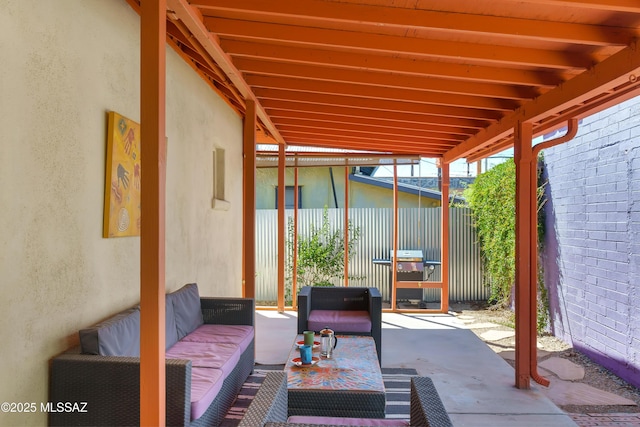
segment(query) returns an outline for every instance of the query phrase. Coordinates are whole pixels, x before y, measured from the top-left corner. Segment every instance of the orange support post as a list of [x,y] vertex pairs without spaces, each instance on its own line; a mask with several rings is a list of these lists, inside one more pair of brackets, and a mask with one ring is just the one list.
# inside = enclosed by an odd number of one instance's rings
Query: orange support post
[[243,170],[244,174],[243,185],[243,287],[242,291],[244,297],[255,298],[255,231],[256,227],[255,223],[256,205],[255,192],[256,170],[256,151],[255,147],[256,131],[256,106],[255,101],[248,99],[246,105],[243,134]]
[[442,179],[441,202],[441,279],[442,283],[441,300],[441,311],[447,314],[449,307],[449,242],[450,238],[449,229],[449,200],[450,174],[449,163],[441,162]]
[[390,298],[391,308],[392,312],[396,310],[396,298],[397,276],[398,234],[398,225],[399,221],[398,214],[398,190],[397,167],[397,162],[394,158],[393,174],[394,172],[393,181],[393,235],[392,239],[393,245],[392,251],[391,270],[392,271],[391,278],[392,282],[391,287],[391,293]]
[[285,257],[286,259],[285,244],[286,227],[285,220],[285,201],[286,195],[285,172],[286,161],[285,152],[285,146],[279,143],[278,164],[278,250],[278,264],[277,303],[277,309],[280,313],[284,312],[284,296],[285,274]]
[[531,240],[537,237],[531,233],[532,211],[531,195],[532,141],[532,124],[519,122],[515,129],[514,148],[516,171],[516,198],[515,202],[516,216],[515,239],[516,244],[515,251],[516,260],[515,271],[515,307],[516,325],[515,386],[520,389],[529,389],[531,372],[531,343],[532,317],[530,300],[531,296],[531,287],[536,285],[531,283]]
[[140,255],[140,315],[141,319],[140,350],[140,426],[164,426],[166,422],[165,343],[165,217],[166,171],[165,109],[166,81],[166,0],[160,0],[153,2],[141,2],[141,102],[140,111],[141,133],[141,161],[143,172],[141,176],[141,210],[143,214],[141,222]]
[[346,288],[349,284],[348,276],[349,260],[349,228],[348,230],[349,218],[348,210],[349,208],[349,168],[345,166],[345,173],[344,184],[345,188],[344,203],[344,285]]
[[293,256],[292,276],[292,305],[293,309],[297,309],[297,251],[298,239],[297,235],[298,225],[298,211],[299,197],[298,193],[299,183],[299,177],[297,163],[298,159],[295,156],[294,181],[294,206],[293,229],[293,251],[292,258]]

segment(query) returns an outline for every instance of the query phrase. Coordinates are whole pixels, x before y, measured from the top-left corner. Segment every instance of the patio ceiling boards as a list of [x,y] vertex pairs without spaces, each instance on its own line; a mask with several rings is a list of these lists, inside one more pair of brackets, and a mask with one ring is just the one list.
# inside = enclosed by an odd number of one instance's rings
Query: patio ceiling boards
[[640,93],[640,52],[636,41],[640,33],[640,3],[634,0],[465,0],[451,1],[397,0],[280,0],[273,2],[251,0],[168,0],[168,40],[242,115],[245,99],[256,99],[261,140],[298,145],[441,157],[447,162],[462,158],[476,160],[513,145],[513,128],[519,120],[532,122],[534,136],[565,125],[570,117],[580,118]]

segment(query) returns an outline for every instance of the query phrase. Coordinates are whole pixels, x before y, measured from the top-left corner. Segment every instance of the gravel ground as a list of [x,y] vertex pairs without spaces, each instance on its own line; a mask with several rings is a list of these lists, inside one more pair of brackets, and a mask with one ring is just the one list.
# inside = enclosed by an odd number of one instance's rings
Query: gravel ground
[[[640,413],[640,389],[634,387],[572,348],[566,343],[553,336],[538,336],[538,347],[550,353],[539,358],[539,362],[551,357],[560,357],[582,366],[585,371],[584,379],[578,381],[596,388],[609,392],[634,401],[639,406],[583,405],[572,405],[558,406],[566,412],[580,414],[607,413]],[[467,316],[473,317],[473,323],[483,323],[490,322],[500,325],[493,330],[514,330],[514,314],[510,310],[500,309],[492,309],[482,304],[471,303],[451,304],[451,311],[464,319],[465,323],[470,321]],[[488,346],[497,352],[515,349],[515,338],[507,338],[499,341],[487,342]],[[470,325],[472,331],[479,336],[489,329],[475,329]],[[515,362],[507,360],[513,367]]]

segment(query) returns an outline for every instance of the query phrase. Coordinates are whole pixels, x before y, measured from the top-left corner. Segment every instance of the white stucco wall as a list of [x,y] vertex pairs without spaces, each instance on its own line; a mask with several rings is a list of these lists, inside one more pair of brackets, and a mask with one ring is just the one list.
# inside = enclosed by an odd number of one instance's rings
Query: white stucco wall
[[[124,0],[0,0],[0,128],[3,132],[0,147],[0,311],[3,317],[0,326],[0,402],[34,402],[38,405],[48,399],[48,359],[76,343],[79,330],[139,301],[140,237],[102,239],[107,112],[112,110],[139,122],[139,17]],[[241,295],[242,120],[171,48],[167,49],[167,130],[166,287],[169,292],[189,282],[198,282],[202,294],[214,296]],[[230,204],[229,211],[212,211],[213,181],[212,153],[216,146],[226,150],[226,197]],[[0,425],[46,425],[46,414],[38,412],[29,414],[0,413]]]

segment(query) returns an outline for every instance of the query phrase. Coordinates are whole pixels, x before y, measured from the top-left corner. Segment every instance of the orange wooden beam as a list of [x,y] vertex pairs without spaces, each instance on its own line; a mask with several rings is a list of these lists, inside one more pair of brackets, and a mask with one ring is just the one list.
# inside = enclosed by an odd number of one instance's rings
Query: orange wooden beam
[[322,138],[338,138],[344,140],[358,140],[379,141],[392,143],[423,144],[429,144],[435,146],[451,147],[461,139],[451,139],[445,138],[438,134],[425,133],[424,135],[419,133],[410,136],[401,134],[391,134],[384,132],[377,133],[371,131],[365,132],[346,130],[323,129],[316,127],[306,127],[283,125],[278,124],[280,131],[283,136],[290,135],[301,136],[316,136]]
[[271,117],[282,132],[290,131],[295,132],[301,132],[314,134],[318,133],[325,134],[324,132],[337,132],[341,135],[364,136],[397,138],[400,137],[404,139],[418,141],[435,140],[447,142],[459,142],[465,139],[464,135],[440,132],[433,132],[423,129],[411,129],[379,127],[355,123],[347,123],[339,122],[306,120],[286,118],[277,118]]
[[254,88],[255,95],[260,99],[282,100],[309,103],[316,105],[322,104],[326,105],[352,107],[374,110],[405,112],[429,115],[438,114],[439,116],[468,119],[476,119],[485,120],[490,122],[499,120],[503,116],[503,112],[483,109],[437,105],[377,98],[367,98],[337,94],[312,93],[293,90],[262,88]]
[[[281,101],[283,109],[275,106],[266,110],[275,121],[281,118],[289,118],[304,121],[327,121],[348,124],[357,124],[392,129],[396,128],[417,131],[424,131],[442,133],[449,133],[468,137],[476,134],[480,127],[479,121],[472,121],[464,119],[454,119],[443,117],[441,121],[445,124],[437,124],[434,116],[428,116],[391,112],[387,112],[386,119],[384,113],[377,111],[368,111],[352,108],[336,107],[332,109],[326,106],[319,106]],[[298,104],[301,109],[292,109]],[[271,102],[266,100],[267,105]]]
[[372,119],[379,119],[428,125],[449,126],[457,128],[481,129],[491,124],[491,121],[441,116],[434,114],[421,114],[403,111],[394,111],[368,110],[346,106],[335,106],[293,101],[263,99],[262,104],[267,111],[274,109],[327,114],[339,116],[362,117]]
[[536,285],[531,282],[531,240],[537,237],[531,234],[530,224],[532,220],[531,196],[532,140],[532,124],[519,122],[517,127],[514,148],[516,171],[516,200],[515,255],[516,259],[515,274],[515,307],[516,325],[515,386],[520,389],[529,389],[531,373],[531,327],[532,317],[530,300],[531,296],[531,287]]
[[364,142],[350,142],[347,144],[344,142],[332,140],[315,140],[307,138],[302,138],[286,137],[291,145],[344,149],[347,145],[349,149],[358,150],[369,152],[386,153],[392,153],[398,155],[419,156],[419,153],[424,157],[441,157],[446,150],[446,147],[439,150],[429,147],[419,146],[421,147],[407,147],[404,145],[391,145],[383,143],[376,144]]
[[588,68],[592,63],[591,57],[570,52],[555,52],[550,50],[518,47],[502,46],[493,44],[467,43],[357,31],[349,31],[325,28],[309,27],[214,17],[204,17],[204,23],[212,32],[223,38],[266,39],[273,41],[292,43],[308,46],[326,46],[332,48],[355,48],[370,52],[393,54],[403,53],[426,59],[430,57],[459,59],[459,52],[465,52],[465,56],[470,62],[493,63],[497,65],[512,64],[546,68],[571,69]]
[[[215,74],[217,80],[227,88],[230,94],[239,104],[244,106],[244,99],[238,92],[236,88],[232,85],[223,72],[209,55],[204,47],[199,42],[196,38],[192,37],[190,30],[181,20],[171,20],[169,23],[168,28],[174,37],[178,37],[182,44],[188,46],[198,54],[189,54],[203,66],[205,66]],[[173,31],[174,28],[179,31]]]
[[366,98],[393,100],[402,99],[407,102],[423,104],[432,104],[446,106],[483,109],[502,111],[510,111],[520,106],[518,102],[511,100],[455,94],[386,87],[374,85],[357,84],[308,79],[271,76],[249,75],[245,80],[254,88],[283,89],[296,91],[329,94],[338,94]]
[[314,129],[306,130],[289,130],[285,126],[281,132],[284,137],[289,138],[306,139],[310,141],[325,141],[330,142],[334,141],[359,143],[384,144],[390,146],[403,145],[407,148],[418,149],[424,147],[448,149],[455,145],[455,141],[448,141],[437,138],[407,138],[381,135],[376,137],[375,134],[366,135],[358,134],[352,135],[345,132],[344,136],[337,131],[327,131],[323,133]]
[[412,154],[423,153],[424,157],[434,154],[438,158],[452,146],[436,146],[431,143],[419,144],[385,140],[374,140],[346,138],[348,137],[336,138],[307,135],[296,135],[289,133],[282,133],[292,145],[307,145],[340,148],[348,147],[351,149],[367,151],[373,150],[384,152],[405,153]]
[[278,154],[278,239],[278,248],[277,301],[277,308],[280,313],[284,312],[284,297],[285,273],[286,251],[285,239],[286,235],[285,210],[286,189],[285,176],[286,165],[285,150],[284,144],[280,144]]
[[143,172],[141,176],[141,209],[144,214],[141,221],[140,258],[140,426],[164,426],[166,421],[165,336],[165,226],[166,170],[165,108],[166,74],[166,0],[159,0],[155,2],[143,2],[141,6],[141,67],[140,71],[141,85],[141,100],[140,112],[142,153],[141,162]]
[[395,57],[391,55],[375,55],[362,53],[312,48],[296,47],[251,41],[243,41],[227,39],[221,41],[221,45],[232,58],[241,57],[267,58],[278,61],[325,65],[382,71],[391,71],[399,73],[417,74],[426,76],[449,77],[469,81],[477,81],[493,83],[514,84],[529,86],[555,86],[570,76],[576,74],[568,70],[564,71],[557,70],[544,73],[504,67],[480,65],[467,65],[410,58]]
[[467,137],[475,133],[475,129],[465,128],[456,128],[452,126],[443,126],[426,123],[407,122],[364,117],[341,116],[329,114],[303,111],[272,109],[268,109],[270,117],[279,123],[285,124],[308,123],[311,125],[320,124],[330,124],[334,126],[345,126],[350,129],[354,125],[353,129],[366,128],[382,130],[386,129],[394,131],[407,131],[414,135],[416,131],[425,132],[430,132],[443,134],[445,138],[449,135],[456,136]]
[[616,12],[631,12],[640,14],[640,4],[634,0],[535,0],[534,4],[545,5],[551,5],[569,7],[574,6],[584,8],[591,8],[600,10],[604,10]]
[[519,121],[535,122],[543,118],[570,108],[608,91],[630,82],[635,82],[640,72],[640,49],[637,41],[606,60],[596,65],[590,70],[560,85],[531,102],[524,105],[502,119],[451,150],[445,156],[445,161],[450,162],[466,156],[510,135]]
[[394,88],[399,88],[446,93],[470,95],[485,97],[518,100],[531,99],[539,95],[540,91],[536,87],[521,86],[493,83],[454,80],[444,77],[425,76],[387,71],[380,71],[334,67],[330,65],[325,65],[294,63],[287,63],[285,68],[280,62],[248,57],[236,57],[233,62],[246,76],[253,75],[305,78],[336,82],[355,83]]
[[335,23],[340,21],[346,29],[350,23],[359,25],[368,24],[374,29],[382,25],[387,26],[426,28],[443,31],[462,31],[466,33],[488,34],[507,38],[522,38],[594,45],[626,44],[635,36],[632,27],[627,31],[614,31],[607,27],[586,24],[551,22],[540,20],[445,12],[424,9],[393,7],[352,3],[340,3],[339,8],[335,3],[318,0],[280,0],[276,2],[263,2],[259,0],[245,0],[241,2],[234,0],[198,0],[197,5],[207,12],[208,8],[212,13],[216,10],[240,11],[249,16],[260,16],[266,13],[284,16],[304,17],[319,24],[325,21]]
[[202,17],[194,7],[186,0],[163,0],[170,9],[173,14],[182,21],[189,30],[193,36],[220,68],[238,90],[244,98],[256,100],[256,114],[268,129],[277,141],[284,143],[284,141],[255,97],[248,85],[243,79],[241,74],[234,65],[231,59],[204,25],[202,21]]
[[256,225],[255,221],[256,199],[255,191],[256,183],[256,115],[255,102],[252,100],[246,100],[246,107],[243,128],[243,192],[244,196],[243,205],[243,292],[243,296],[250,298],[255,298],[255,235]]

